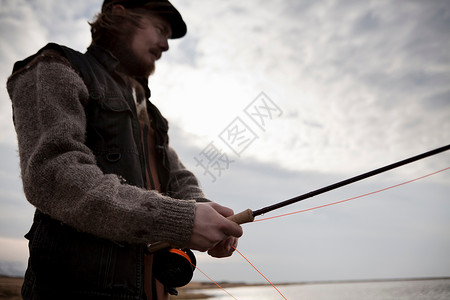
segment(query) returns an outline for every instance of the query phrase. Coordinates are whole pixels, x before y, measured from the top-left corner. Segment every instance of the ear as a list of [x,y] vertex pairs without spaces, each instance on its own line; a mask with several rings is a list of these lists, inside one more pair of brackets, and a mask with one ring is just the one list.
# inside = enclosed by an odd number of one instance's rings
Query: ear
[[126,15],[126,11],[125,7],[119,4],[117,4],[112,7],[112,14],[115,15],[119,15],[123,16]]

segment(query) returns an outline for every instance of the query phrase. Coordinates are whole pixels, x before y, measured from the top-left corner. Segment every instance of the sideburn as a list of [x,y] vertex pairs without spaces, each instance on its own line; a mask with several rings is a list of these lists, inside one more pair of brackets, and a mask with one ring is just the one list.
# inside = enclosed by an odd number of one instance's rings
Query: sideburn
[[133,77],[143,77],[147,78],[155,71],[155,66],[153,65],[149,68],[146,64],[138,59],[133,53],[130,46],[133,35],[133,30],[127,30],[127,33],[121,34],[121,37],[117,37],[111,40],[108,48],[111,52],[120,62],[119,67],[119,71]]

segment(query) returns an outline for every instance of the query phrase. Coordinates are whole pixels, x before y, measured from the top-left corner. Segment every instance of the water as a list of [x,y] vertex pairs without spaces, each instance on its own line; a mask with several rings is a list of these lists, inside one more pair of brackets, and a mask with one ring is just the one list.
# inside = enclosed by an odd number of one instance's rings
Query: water
[[[334,283],[283,285],[277,287],[286,298],[290,300],[297,299],[301,300],[305,299],[310,300],[401,300],[450,300],[450,279],[440,279],[438,280],[424,280],[368,282]],[[235,299],[242,300],[267,300],[284,299],[274,288],[268,286],[260,287],[239,287],[226,289]],[[220,300],[221,299],[234,299],[221,289],[215,290],[195,290],[211,297],[210,299]]]

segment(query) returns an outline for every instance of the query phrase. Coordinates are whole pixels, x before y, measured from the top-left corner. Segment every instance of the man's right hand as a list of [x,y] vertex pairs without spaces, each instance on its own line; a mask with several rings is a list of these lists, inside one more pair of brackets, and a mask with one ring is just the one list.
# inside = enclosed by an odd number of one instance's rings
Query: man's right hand
[[232,209],[225,207],[213,202],[208,202],[206,203],[197,203],[196,206],[193,231],[188,245],[187,246],[188,248],[205,252],[215,247],[220,243],[232,237],[237,238],[243,235],[243,231],[241,226],[232,221],[228,220],[227,217],[232,216],[234,213]]

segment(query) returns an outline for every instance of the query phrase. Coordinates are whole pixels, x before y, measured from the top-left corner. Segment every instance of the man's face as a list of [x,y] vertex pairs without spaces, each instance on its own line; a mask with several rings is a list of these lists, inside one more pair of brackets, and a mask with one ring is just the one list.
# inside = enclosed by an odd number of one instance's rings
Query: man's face
[[122,53],[121,57],[119,58],[124,69],[131,75],[148,77],[154,72],[156,60],[160,58],[163,52],[169,50],[168,39],[171,35],[171,28],[169,22],[162,18],[155,15],[146,15],[142,17],[140,26],[134,29],[134,32],[128,40],[128,56],[126,53]]

